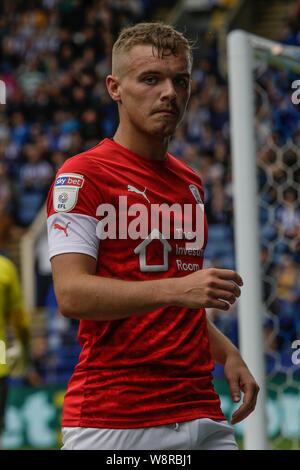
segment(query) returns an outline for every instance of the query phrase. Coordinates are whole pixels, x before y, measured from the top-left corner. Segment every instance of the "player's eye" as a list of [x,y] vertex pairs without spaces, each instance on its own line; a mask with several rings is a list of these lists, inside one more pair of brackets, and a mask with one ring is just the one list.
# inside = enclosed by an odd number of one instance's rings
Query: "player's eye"
[[178,85],[184,88],[188,88],[188,80],[185,78],[179,77],[175,79],[176,86],[177,85]]
[[159,78],[152,76],[147,77],[145,78],[145,82],[149,85],[153,85],[157,83],[158,79]]

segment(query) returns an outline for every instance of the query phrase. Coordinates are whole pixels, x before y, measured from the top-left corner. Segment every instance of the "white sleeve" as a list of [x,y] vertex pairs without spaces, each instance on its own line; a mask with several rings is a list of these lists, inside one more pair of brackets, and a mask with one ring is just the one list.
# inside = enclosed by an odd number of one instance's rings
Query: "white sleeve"
[[99,221],[94,217],[82,214],[74,213],[67,213],[62,212],[51,215],[47,220],[49,254],[49,259],[56,255],[66,253],[80,253],[89,255],[97,260],[98,256],[99,242],[96,232],[96,228]]

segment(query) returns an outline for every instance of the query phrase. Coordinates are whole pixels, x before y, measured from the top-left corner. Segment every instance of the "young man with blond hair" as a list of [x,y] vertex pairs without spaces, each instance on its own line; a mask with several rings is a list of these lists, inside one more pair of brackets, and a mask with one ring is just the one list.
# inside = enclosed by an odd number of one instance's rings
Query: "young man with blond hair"
[[113,139],[105,139],[93,148],[67,160],[58,173],[48,196],[48,224],[49,244],[55,289],[60,311],[64,316],[81,320],[78,336],[82,351],[66,393],[63,412],[63,449],[127,450],[132,449],[170,450],[175,449],[237,449],[232,427],[226,421],[212,383],[212,373],[215,362],[223,365],[233,400],[239,402],[241,390],[244,394],[243,402],[232,417],[232,424],[239,422],[248,416],[255,406],[258,386],[236,348],[206,317],[205,308],[228,309],[240,295],[243,281],[235,271],[220,269],[202,269],[204,251],[207,240],[207,225],[205,217],[203,189],[199,175],[167,152],[169,140],[183,118],[190,94],[192,63],[192,54],[188,40],[171,26],[159,23],[141,23],[122,31],[113,48],[112,74],[107,77],[107,91],[118,106],[119,124]]

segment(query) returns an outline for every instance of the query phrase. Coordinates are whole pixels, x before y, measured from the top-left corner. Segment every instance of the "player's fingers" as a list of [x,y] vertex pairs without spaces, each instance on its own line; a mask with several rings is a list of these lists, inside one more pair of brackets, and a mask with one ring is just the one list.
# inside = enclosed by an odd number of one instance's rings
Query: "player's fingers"
[[219,278],[221,279],[230,280],[235,282],[240,286],[244,285],[243,284],[243,281],[240,275],[234,271],[232,270],[222,269],[218,269],[216,273]]
[[211,299],[208,303],[207,307],[210,308],[214,308],[220,310],[225,310],[225,311],[229,310],[230,306],[230,303],[227,302],[220,299]]
[[241,398],[240,388],[239,383],[239,381],[235,379],[231,379],[227,377],[228,382],[232,399],[235,402],[239,402]]
[[222,279],[217,279],[213,281],[212,281],[210,285],[212,289],[221,289],[235,295],[235,297],[239,297],[241,294],[241,290],[238,286],[238,285],[233,282],[229,281],[221,280]]
[[231,424],[233,425],[238,423],[244,420],[254,409],[255,408],[251,409],[248,405],[242,404],[233,414],[231,420]]
[[250,413],[254,411],[256,405],[258,392],[259,392],[259,388],[257,384],[256,383],[252,383],[245,387],[245,391],[242,405],[233,413],[231,421],[231,424],[235,424],[245,419]]
[[243,387],[245,391],[243,399],[243,403],[238,410],[234,413],[233,417],[240,420],[245,419],[255,408],[257,400],[257,396],[259,391],[259,389],[258,385],[254,382],[251,383],[246,385],[245,388]]
[[242,421],[248,417],[254,410],[255,409],[255,405],[245,404],[243,403],[233,414],[232,416],[231,423],[233,425],[238,423]]
[[224,300],[232,304],[236,301],[236,296],[234,293],[230,292],[224,290],[216,289],[213,294],[214,297],[220,300]]

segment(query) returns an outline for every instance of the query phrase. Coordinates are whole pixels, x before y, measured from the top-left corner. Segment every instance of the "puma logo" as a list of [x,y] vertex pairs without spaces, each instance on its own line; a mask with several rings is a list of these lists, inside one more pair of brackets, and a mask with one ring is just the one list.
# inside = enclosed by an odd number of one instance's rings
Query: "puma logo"
[[129,185],[128,186],[128,191],[131,191],[141,195],[150,203],[149,199],[148,198],[145,193],[147,189],[146,186],[144,190],[145,191],[141,191],[134,187],[135,186]]
[[59,224],[55,223],[54,225],[54,229],[58,229],[64,231],[64,232],[67,238],[68,236],[68,232],[67,234],[68,225],[72,222],[68,222],[66,226],[67,227],[63,227]]

